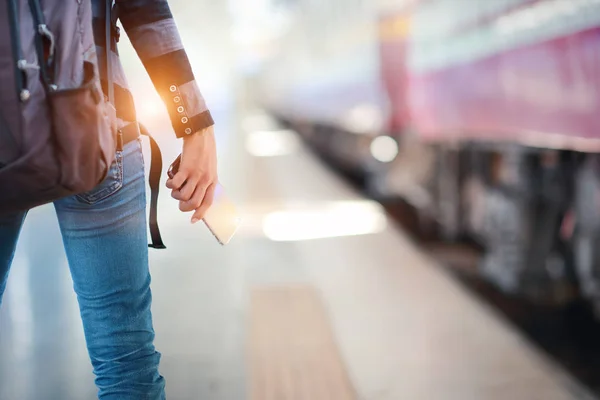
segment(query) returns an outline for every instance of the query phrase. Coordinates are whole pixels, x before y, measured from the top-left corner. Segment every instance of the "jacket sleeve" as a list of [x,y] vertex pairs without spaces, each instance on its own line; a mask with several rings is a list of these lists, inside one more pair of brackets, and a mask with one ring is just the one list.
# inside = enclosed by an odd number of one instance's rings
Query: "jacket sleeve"
[[167,0],[116,0],[120,20],[130,40],[167,108],[177,137],[181,138],[212,126],[214,122],[196,82],[188,57],[183,47],[179,33]]

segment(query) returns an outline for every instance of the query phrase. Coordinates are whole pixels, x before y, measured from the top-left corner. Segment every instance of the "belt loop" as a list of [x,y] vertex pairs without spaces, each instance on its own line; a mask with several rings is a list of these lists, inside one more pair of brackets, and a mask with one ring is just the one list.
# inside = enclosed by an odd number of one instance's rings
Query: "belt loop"
[[123,150],[124,145],[123,140],[123,130],[121,129],[119,129],[117,133],[117,151],[122,152]]

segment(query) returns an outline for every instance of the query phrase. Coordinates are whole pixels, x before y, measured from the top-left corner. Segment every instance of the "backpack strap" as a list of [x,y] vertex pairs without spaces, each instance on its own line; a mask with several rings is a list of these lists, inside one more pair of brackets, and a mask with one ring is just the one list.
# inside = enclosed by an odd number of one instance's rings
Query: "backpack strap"
[[139,124],[141,134],[149,138],[151,147],[151,163],[149,177],[149,183],[151,194],[151,198],[149,218],[149,223],[151,239],[152,243],[148,246],[155,249],[167,249],[163,242],[158,225],[157,214],[160,183],[162,168],[162,155],[159,147],[157,143],[146,128],[141,124]]
[[[119,131],[118,143],[121,148],[125,144],[138,138],[140,133],[149,138],[151,147],[151,160],[149,178],[149,183],[151,195],[149,218],[149,225],[151,240],[150,248],[159,249],[166,249],[162,239],[158,225],[158,202],[160,183],[162,168],[162,155],[159,147],[157,143],[146,128],[141,124],[136,122],[128,125]],[[106,7],[105,18],[106,24],[105,28],[106,40],[105,48],[106,54],[107,92],[107,96],[110,102],[115,106],[114,95],[114,86],[112,74],[111,50],[113,39],[119,39],[112,34],[119,32],[115,28],[118,17],[118,10],[113,11],[113,0],[106,0]]]
[[105,11],[105,63],[106,70],[107,88],[107,96],[109,102],[116,106],[115,102],[112,69],[112,57],[111,53],[112,41],[112,14],[113,0],[106,0],[105,3],[106,10]]

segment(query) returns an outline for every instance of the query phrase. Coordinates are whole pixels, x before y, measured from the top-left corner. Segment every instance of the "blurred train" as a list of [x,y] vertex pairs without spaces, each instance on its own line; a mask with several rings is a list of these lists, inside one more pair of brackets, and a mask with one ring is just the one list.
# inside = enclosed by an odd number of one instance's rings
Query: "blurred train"
[[452,241],[467,237],[480,243],[486,252],[479,269],[483,277],[509,293],[533,299],[563,302],[582,297],[600,311],[600,0],[432,0],[400,1],[336,0],[294,1],[295,22],[282,37],[261,78],[262,96],[265,107],[284,123],[294,128],[327,159],[365,179],[367,189],[375,196],[387,198],[401,197],[412,204],[422,217],[435,219],[443,237]]

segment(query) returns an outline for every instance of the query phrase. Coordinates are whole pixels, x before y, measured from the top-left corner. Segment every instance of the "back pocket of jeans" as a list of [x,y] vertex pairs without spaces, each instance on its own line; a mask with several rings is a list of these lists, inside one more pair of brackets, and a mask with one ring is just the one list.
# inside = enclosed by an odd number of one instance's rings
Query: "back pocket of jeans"
[[79,194],[76,197],[81,201],[88,204],[95,204],[110,197],[119,191],[123,185],[123,156],[121,152],[117,152],[116,156],[106,177],[100,184],[90,191]]

